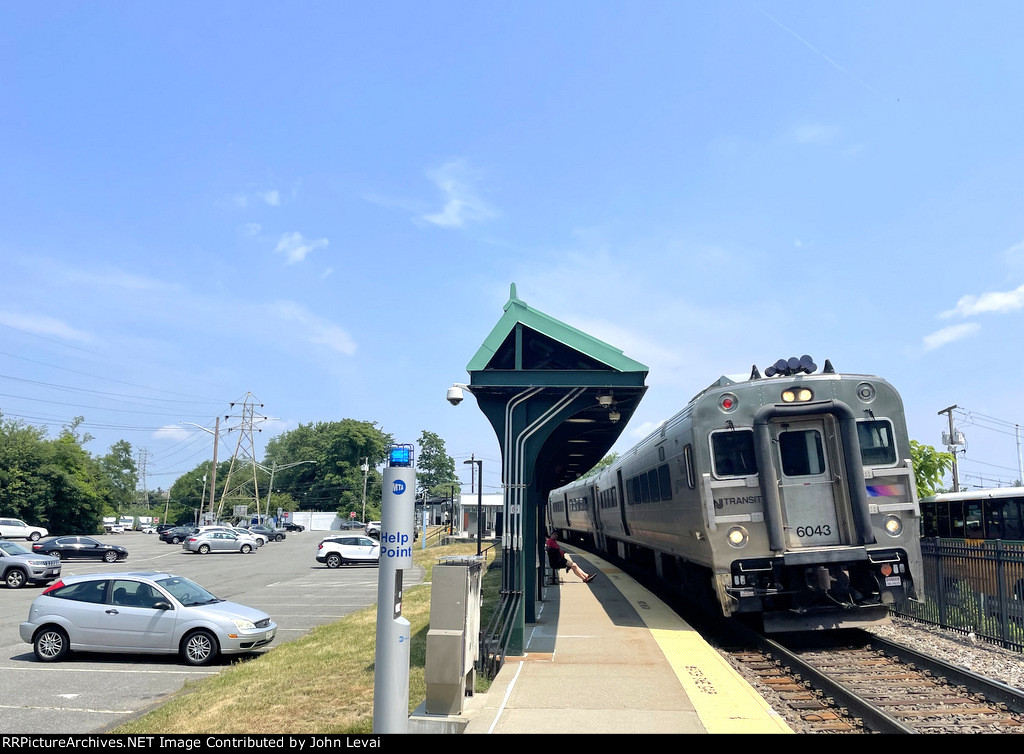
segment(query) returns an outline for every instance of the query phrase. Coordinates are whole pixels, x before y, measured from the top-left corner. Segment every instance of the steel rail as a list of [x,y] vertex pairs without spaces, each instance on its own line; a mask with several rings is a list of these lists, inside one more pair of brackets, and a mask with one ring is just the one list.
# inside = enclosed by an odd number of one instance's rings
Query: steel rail
[[762,635],[752,633],[752,637],[764,650],[789,666],[789,670],[830,696],[837,706],[843,707],[853,716],[860,719],[866,727],[876,732],[890,734],[896,733],[909,734],[919,734],[917,730],[913,729],[869,702],[833,678],[815,668],[786,647]]
[[873,646],[887,655],[895,657],[906,663],[927,670],[988,699],[1005,705],[1013,712],[1024,714],[1024,692],[1001,682],[978,674],[965,668],[954,665],[940,659],[923,654],[902,644],[872,635],[871,642]]

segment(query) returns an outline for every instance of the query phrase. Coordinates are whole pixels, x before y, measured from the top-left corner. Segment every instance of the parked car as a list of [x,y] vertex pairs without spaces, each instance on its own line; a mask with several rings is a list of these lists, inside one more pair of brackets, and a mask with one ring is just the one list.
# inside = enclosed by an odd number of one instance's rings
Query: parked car
[[48,535],[48,530],[44,528],[31,526],[21,520],[13,518],[0,518],[0,538],[5,539],[23,538],[32,541],[37,541]]
[[239,527],[234,527],[230,530],[232,531],[240,536],[248,536],[255,539],[257,546],[260,547],[267,543],[270,539],[266,535],[257,531],[253,531]]
[[55,558],[36,554],[22,545],[12,541],[0,540],[0,579],[11,589],[18,589],[28,583],[44,583],[48,584],[61,575],[61,561]]
[[122,534],[126,531],[123,526],[118,524],[105,524],[104,529],[107,534]]
[[241,654],[268,644],[275,638],[277,626],[266,613],[250,607],[222,600],[191,580],[168,573],[102,573],[67,577],[45,590],[31,605],[27,621],[20,624],[20,639],[31,644],[38,661],[52,662],[64,659],[70,651],[91,651],[121,653],[179,653],[187,665],[202,665],[210,662],[219,654]]
[[339,526],[339,530],[358,530],[365,529],[365,524],[361,522],[349,519],[351,520],[343,520]]
[[34,543],[31,550],[37,554],[49,555],[62,560],[68,559],[89,558],[99,559],[109,563],[127,559],[129,553],[127,549],[121,546],[103,543],[91,537],[83,536],[65,536]]
[[305,527],[299,524],[288,522],[285,523],[283,528],[288,532],[300,532],[304,531]]
[[173,528],[177,528],[179,525],[167,523],[162,524],[157,524],[155,528],[157,533],[161,533],[166,530]]
[[157,530],[152,526],[142,526],[141,532],[147,534],[155,534]]
[[167,529],[160,532],[158,536],[161,541],[172,544],[180,544],[187,537],[195,531],[193,527],[189,526],[180,526]]
[[200,527],[199,532],[202,533],[206,531],[226,531],[242,537],[250,537],[255,540],[257,547],[261,547],[269,541],[267,535],[254,531],[240,527],[210,526],[212,527]]
[[353,563],[366,563],[379,564],[380,543],[367,536],[361,535],[349,535],[325,538],[318,546],[316,560],[330,568],[337,568],[343,565]]
[[232,532],[215,529],[216,530],[203,531],[189,536],[182,542],[182,548],[200,554],[207,554],[211,552],[239,552],[246,554],[253,552],[258,546],[254,537],[238,535]]
[[366,524],[365,530],[367,534],[374,537],[379,539],[381,531],[381,521],[371,521]]
[[267,537],[268,541],[283,541],[286,537],[286,532],[282,529],[271,529],[263,525],[252,525],[248,527],[249,532],[259,533]]

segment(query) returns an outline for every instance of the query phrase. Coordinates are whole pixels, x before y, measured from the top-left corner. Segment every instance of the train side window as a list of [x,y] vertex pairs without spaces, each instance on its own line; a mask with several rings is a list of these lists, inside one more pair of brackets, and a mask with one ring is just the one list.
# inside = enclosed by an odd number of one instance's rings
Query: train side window
[[716,475],[720,477],[729,476],[747,476],[758,473],[754,455],[753,430],[733,430],[714,433],[711,437],[713,457],[713,465]]
[[683,453],[686,477],[687,484],[690,489],[695,489],[695,477],[693,457],[692,446],[688,443],[684,448]]
[[896,463],[896,452],[891,423],[887,420],[866,420],[857,422],[858,437],[861,448],[862,465],[890,465]]
[[640,495],[639,500],[642,503],[646,503],[650,502],[650,494],[647,474],[640,474],[638,478],[639,482]]
[[964,538],[964,526],[963,505],[963,501],[950,501],[949,506],[949,532],[948,536],[956,538]]
[[672,488],[669,468],[667,464],[663,464],[657,468],[661,499],[664,501],[670,501],[672,498]]
[[1007,500],[1003,512],[1003,538],[1009,540],[1020,540],[1024,539],[1024,523],[1022,523],[1022,504],[1024,504],[1024,498],[1012,498]]
[[662,498],[660,494],[660,490],[658,478],[658,473],[656,469],[651,469],[647,474],[647,480],[650,493],[651,502],[659,502]]
[[937,505],[934,501],[920,504],[922,535],[925,537],[935,537],[939,536],[938,529],[937,510]]
[[980,539],[984,537],[984,531],[982,523],[982,510],[981,501],[976,502],[965,502],[963,507],[965,527],[965,537],[972,539]]
[[936,504],[936,515],[938,527],[938,537],[945,538],[951,537],[949,511],[949,503],[945,501]]
[[821,475],[825,470],[824,452],[820,433],[815,430],[783,431],[779,436],[779,446],[783,472],[787,477]]

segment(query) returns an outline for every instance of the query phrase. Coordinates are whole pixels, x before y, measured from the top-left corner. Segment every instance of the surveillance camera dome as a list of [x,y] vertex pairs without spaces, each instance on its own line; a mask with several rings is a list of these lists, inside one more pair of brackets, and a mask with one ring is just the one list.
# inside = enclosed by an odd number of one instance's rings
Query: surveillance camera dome
[[459,387],[453,386],[448,389],[446,397],[449,403],[453,405],[458,405],[464,398],[463,390]]

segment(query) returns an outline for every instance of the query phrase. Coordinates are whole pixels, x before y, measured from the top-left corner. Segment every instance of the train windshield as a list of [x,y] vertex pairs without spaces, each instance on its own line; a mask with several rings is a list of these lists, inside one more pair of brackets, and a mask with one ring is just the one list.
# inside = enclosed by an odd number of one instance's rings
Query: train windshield
[[867,465],[890,465],[896,463],[896,452],[893,437],[892,425],[886,420],[870,420],[857,422],[858,436],[861,448],[862,464]]
[[712,445],[715,471],[718,476],[745,476],[758,473],[754,453],[753,432],[749,430],[735,430],[737,431],[719,432],[712,435]]
[[824,450],[820,433],[816,430],[782,432],[779,436],[779,443],[783,472],[787,476],[806,476],[819,475],[825,472]]

